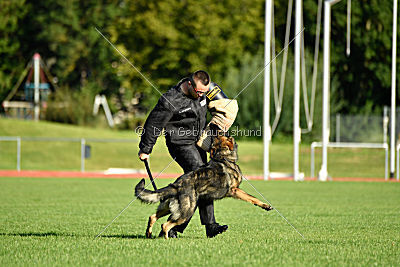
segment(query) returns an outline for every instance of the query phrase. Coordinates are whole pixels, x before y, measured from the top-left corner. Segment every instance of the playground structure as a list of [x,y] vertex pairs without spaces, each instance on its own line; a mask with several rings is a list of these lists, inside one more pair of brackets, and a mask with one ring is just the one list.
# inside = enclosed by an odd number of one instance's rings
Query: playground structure
[[16,84],[2,103],[4,109],[7,116],[22,118],[32,118],[37,122],[40,118],[41,110],[45,111],[47,107],[47,102],[49,95],[57,89],[55,83],[57,79],[52,77],[41,57],[38,53],[35,53],[31,61],[29,61]]

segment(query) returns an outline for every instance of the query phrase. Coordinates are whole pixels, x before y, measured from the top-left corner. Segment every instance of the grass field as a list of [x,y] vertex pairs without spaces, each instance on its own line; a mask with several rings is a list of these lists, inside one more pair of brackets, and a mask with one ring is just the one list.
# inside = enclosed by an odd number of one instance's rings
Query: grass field
[[[109,168],[130,168],[143,169],[143,163],[137,159],[138,147],[138,136],[132,131],[119,131],[107,129],[95,129],[55,123],[14,120],[0,118],[0,136],[45,137],[122,139],[132,141],[134,143],[110,143],[88,142],[91,147],[92,158],[85,160],[85,169],[89,171],[100,171]],[[80,170],[80,142],[44,142],[22,141],[21,169],[26,170]],[[363,177],[384,178],[384,151],[367,149],[329,149],[328,166],[329,174],[333,177]],[[242,139],[238,141],[239,147],[239,163],[245,175],[261,175],[263,171],[263,144],[259,141],[250,141]],[[289,143],[277,143],[273,142],[270,148],[270,170],[276,172],[293,172],[293,145]],[[151,156],[151,167],[154,172],[159,172],[166,166],[171,159],[166,148],[164,138],[159,138]],[[16,169],[16,142],[4,142],[0,143],[0,169]],[[310,144],[302,143],[300,147],[300,171],[304,172],[306,176],[310,176]],[[317,148],[315,158],[315,169],[317,174],[321,163],[321,150]],[[182,169],[174,162],[165,172],[170,173],[179,173]]]
[[[305,235],[305,241],[274,211],[267,212],[242,201],[227,199],[216,202],[215,209],[218,222],[230,225],[227,232],[212,239],[206,239],[204,229],[200,224],[197,212],[183,235],[176,239],[165,240],[161,238],[145,239],[144,233],[148,216],[155,210],[156,206],[142,204],[136,201],[108,228],[102,237],[93,239],[133,198],[132,188],[139,180],[129,179],[53,179],[20,178],[0,178],[0,266],[52,265],[130,265],[183,266],[248,265],[252,266],[261,265],[308,265],[359,265],[398,266],[400,257],[400,226],[399,222],[400,202],[400,188],[398,183],[308,182],[274,181],[269,182],[251,181],[254,186]],[[252,194],[259,197],[244,180],[241,187]],[[159,186],[167,184],[169,180],[157,180]],[[162,219],[156,224],[157,234],[160,224],[166,219]]]

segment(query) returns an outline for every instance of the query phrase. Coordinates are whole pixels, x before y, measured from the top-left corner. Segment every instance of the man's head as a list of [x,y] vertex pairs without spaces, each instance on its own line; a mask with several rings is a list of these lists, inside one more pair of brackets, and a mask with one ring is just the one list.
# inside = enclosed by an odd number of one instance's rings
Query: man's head
[[198,70],[190,75],[188,80],[189,86],[189,91],[190,93],[193,98],[197,98],[201,97],[204,93],[208,92],[210,84],[210,78],[209,74],[205,71],[201,70]]

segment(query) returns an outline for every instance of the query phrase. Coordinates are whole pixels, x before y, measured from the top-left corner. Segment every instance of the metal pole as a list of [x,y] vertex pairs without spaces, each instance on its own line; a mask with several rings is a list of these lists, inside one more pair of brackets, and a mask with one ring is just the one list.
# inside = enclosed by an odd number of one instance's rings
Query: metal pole
[[315,149],[314,145],[314,141],[311,145],[311,178],[314,178],[314,151]]
[[[300,55],[301,41],[303,37],[303,33],[302,32],[300,38],[296,38],[295,45],[295,54],[294,65],[295,69],[294,86],[294,108],[293,123],[294,155],[293,176],[295,181],[300,180],[299,173],[299,145],[301,137],[300,124]],[[296,18],[295,29],[296,33],[301,31],[302,22],[301,17],[302,19],[302,0],[296,0],[296,13],[295,20]]]
[[386,106],[384,106],[383,123],[383,144],[387,144],[388,125],[389,121],[388,112],[388,107]]
[[35,53],[33,59],[34,57],[34,120],[37,121],[39,120],[40,108],[39,100],[40,96],[39,94],[40,76],[40,55],[37,53]]
[[86,141],[83,137],[81,140],[81,172],[84,172],[85,170],[85,145]]
[[388,178],[388,147],[386,143],[385,150],[385,180],[389,179]]
[[328,97],[329,91],[329,67],[330,57],[329,53],[330,51],[329,47],[330,43],[330,9],[331,7],[329,2],[325,0],[324,5],[324,39],[323,74],[323,99],[322,104],[323,114],[322,118],[323,122],[322,131],[322,163],[321,168],[318,179],[321,181],[326,181],[328,176],[327,169],[327,147],[329,140],[328,116],[329,112],[328,110],[329,101]]
[[336,115],[336,142],[339,143],[340,141],[340,115],[338,112]]
[[17,171],[21,171],[21,137],[17,137]]
[[396,149],[397,153],[397,164],[396,168],[397,166],[396,172],[397,170],[397,181],[399,181],[399,151],[400,145],[397,145]]
[[269,63],[271,59],[271,38],[272,20],[272,16],[273,0],[265,0],[265,28],[264,61],[265,59],[264,66],[268,64],[264,71],[264,98],[263,123],[264,127],[263,132],[264,154],[264,180],[268,180],[270,175],[269,164],[269,148],[271,140],[270,114],[270,67]]
[[324,5],[324,39],[323,74],[323,100],[322,104],[323,114],[322,118],[323,122],[322,131],[322,162],[320,171],[318,179],[321,181],[326,181],[328,177],[327,164],[327,146],[328,148],[330,130],[329,127],[329,101],[330,79],[330,69],[329,71],[330,63],[330,35],[331,13],[331,6],[341,0],[325,0]]
[[321,170],[319,171],[318,178],[321,181],[326,181],[328,178],[328,154],[329,132],[329,98],[330,76],[329,70],[330,60],[330,53],[331,23],[331,6],[335,4],[341,0],[325,0],[324,5],[324,70],[322,102],[322,159]]
[[346,55],[349,56],[350,56],[350,51],[351,53],[350,46],[351,28],[351,0],[347,0],[347,34]]
[[394,178],[395,165],[395,139],[396,117],[396,62],[397,28],[397,0],[393,0],[393,22],[392,45],[392,68],[391,101],[391,125],[390,158],[390,179]]

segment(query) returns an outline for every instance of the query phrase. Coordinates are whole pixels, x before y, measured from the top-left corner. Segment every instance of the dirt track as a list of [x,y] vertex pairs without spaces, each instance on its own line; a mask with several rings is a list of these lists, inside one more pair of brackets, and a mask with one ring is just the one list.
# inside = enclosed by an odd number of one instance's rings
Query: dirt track
[[[0,170],[0,177],[16,177],[39,178],[112,178],[123,179],[142,178],[146,178],[148,175],[140,173],[120,174],[107,174],[103,172],[90,172],[68,171],[48,171],[26,170],[16,171],[18,170]],[[332,181],[347,181],[370,182],[400,182],[394,179],[386,181],[382,178],[366,178],[344,177],[339,177],[337,178],[332,178]],[[174,173],[168,173],[162,174],[158,177],[158,173],[154,173],[153,176],[159,178],[175,178],[180,176],[182,174]],[[261,180],[264,178],[261,176],[246,176],[247,179],[254,180]],[[316,181],[315,178],[306,177],[305,180],[308,181]],[[289,177],[287,178],[281,178],[275,180],[293,180]]]

